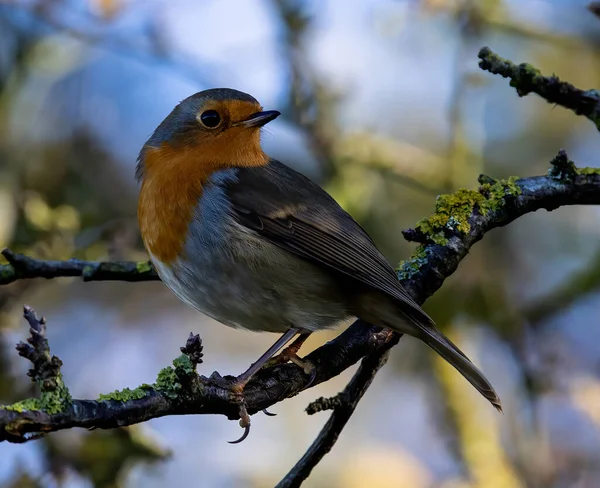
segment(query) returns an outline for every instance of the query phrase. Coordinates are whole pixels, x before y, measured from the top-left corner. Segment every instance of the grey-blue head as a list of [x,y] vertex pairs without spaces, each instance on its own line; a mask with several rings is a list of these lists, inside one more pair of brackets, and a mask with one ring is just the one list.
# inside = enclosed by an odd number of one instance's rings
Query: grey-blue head
[[137,180],[143,178],[145,154],[148,148],[158,148],[165,144],[176,146],[184,146],[192,144],[200,144],[208,139],[215,140],[219,138],[224,143],[227,138],[218,136],[224,135],[227,130],[233,128],[248,129],[260,127],[278,116],[280,112],[274,111],[263,112],[260,104],[254,97],[234,89],[224,88],[216,88],[199,92],[181,101],[161,123],[146,142],[139,154],[136,175]]

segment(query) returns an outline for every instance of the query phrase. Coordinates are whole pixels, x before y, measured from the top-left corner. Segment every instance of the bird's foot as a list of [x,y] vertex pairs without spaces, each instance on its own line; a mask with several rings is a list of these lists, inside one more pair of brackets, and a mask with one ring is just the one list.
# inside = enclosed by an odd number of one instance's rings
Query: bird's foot
[[245,402],[243,400],[239,405],[239,413],[240,419],[239,424],[244,430],[244,432],[240,438],[234,441],[227,441],[231,444],[236,444],[240,443],[245,440],[248,436],[250,432],[251,421],[246,406]]
[[251,421],[248,413],[244,395],[244,389],[248,381],[249,380],[242,375],[238,378],[229,376],[224,377],[215,371],[211,375],[209,379],[215,384],[227,390],[232,394],[232,398],[238,406],[238,411],[240,418],[239,424],[244,430],[244,432],[240,438],[234,441],[227,441],[231,444],[235,444],[240,443],[246,439],[250,432]]
[[[243,373],[230,381],[222,377],[216,372],[212,374],[210,379],[220,386],[223,386],[231,392],[236,402],[239,406],[240,426],[244,429],[244,433],[240,439],[230,442],[235,444],[241,442],[248,436],[250,429],[250,419],[244,397],[244,388],[251,378],[268,363],[275,353],[291,340],[296,335],[300,333],[300,335],[287,350],[288,354],[281,357],[286,361],[291,360],[297,364],[301,363],[305,372],[312,371],[310,380],[309,385],[313,382],[316,375],[316,369],[308,366],[298,357],[296,353],[311,332],[304,332],[296,328],[290,328],[254,363]],[[273,414],[265,410],[262,411],[267,415],[272,416]]]
[[311,332],[304,332],[299,335],[294,342],[281,351],[278,355],[274,356],[270,360],[266,362],[263,368],[267,368],[282,364],[289,362],[292,362],[303,369],[304,373],[310,377],[310,380],[306,387],[307,388],[314,382],[316,375],[316,367],[309,361],[302,359],[298,356],[298,352],[309,336]]
[[317,370],[313,363],[305,359],[299,357],[296,352],[300,347],[294,348],[295,344],[294,343],[270,360],[263,368],[267,368],[286,363],[291,362],[299,366],[310,379],[305,388],[309,388],[315,380]]
[[276,365],[285,363],[290,361],[290,357],[293,356],[298,357],[297,353],[308,338],[311,332],[306,333],[301,333],[290,345],[286,347],[277,355],[273,357],[268,361],[264,364],[263,368],[268,367],[272,367]]
[[298,366],[303,369],[303,372],[309,377],[309,381],[304,388],[305,389],[309,388],[312,385],[316,378],[317,371],[316,367],[313,363],[308,360],[299,358],[295,353],[294,355],[290,356],[289,361],[290,361]]

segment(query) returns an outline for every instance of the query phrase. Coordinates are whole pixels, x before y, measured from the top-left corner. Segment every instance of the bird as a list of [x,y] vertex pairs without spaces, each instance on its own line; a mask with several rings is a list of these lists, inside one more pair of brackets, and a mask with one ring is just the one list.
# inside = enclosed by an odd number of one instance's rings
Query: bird
[[[486,377],[454,343],[444,335],[400,283],[394,270],[365,230],[320,186],[302,174],[266,154],[261,147],[261,129],[280,115],[278,110],[267,110],[251,95],[229,88],[214,88],[198,92],[181,101],[160,124],[142,147],[137,162],[136,177],[140,185],[137,213],[141,236],[150,259],[160,278],[179,299],[200,312],[229,327],[282,334],[280,338],[247,370],[237,377],[232,389],[243,395],[243,388],[254,374],[268,363],[294,337],[299,336],[284,356],[302,367],[307,374],[314,374],[314,366],[297,356],[297,349],[310,333],[333,327],[351,318],[415,337],[423,342],[455,368],[498,410],[502,411],[501,400]],[[246,429],[240,441],[249,433],[250,420],[242,400],[240,410],[240,425]]]

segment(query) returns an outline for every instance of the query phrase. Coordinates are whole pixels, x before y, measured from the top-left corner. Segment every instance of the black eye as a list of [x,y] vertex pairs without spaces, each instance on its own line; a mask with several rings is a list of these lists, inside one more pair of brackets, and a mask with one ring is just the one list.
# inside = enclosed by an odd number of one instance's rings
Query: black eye
[[214,128],[218,126],[221,120],[220,116],[217,111],[213,110],[207,110],[200,115],[200,119],[203,125],[209,128]]

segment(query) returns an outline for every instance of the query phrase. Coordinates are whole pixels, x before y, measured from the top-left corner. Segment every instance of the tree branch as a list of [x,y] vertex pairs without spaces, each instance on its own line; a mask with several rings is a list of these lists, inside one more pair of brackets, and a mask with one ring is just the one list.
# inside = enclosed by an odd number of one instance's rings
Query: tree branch
[[[439,197],[434,215],[418,223],[415,229],[404,231],[407,238],[421,242],[413,257],[401,265],[399,273],[403,285],[420,304],[441,286],[445,278],[453,273],[470,248],[491,229],[505,225],[526,213],[542,209],[552,210],[562,205],[585,204],[600,204],[600,174],[589,169],[579,170],[562,153],[554,160],[550,175],[486,183],[475,190],[460,190],[454,194]],[[61,430],[74,427],[114,428],[168,415],[203,414],[222,414],[231,419],[238,419],[238,403],[218,377],[207,378],[196,374],[194,362],[185,353],[173,361],[173,366],[161,370],[154,384],[106,395],[97,400],[69,400],[59,412],[24,407],[25,402],[0,408],[0,440],[23,441],[28,434]],[[373,326],[357,321],[342,334],[310,354],[308,358],[316,367],[315,385],[328,380],[366,356],[373,362],[388,346],[389,334]],[[86,279],[106,279],[136,281],[154,278],[147,269],[140,270],[137,263],[95,263],[76,261],[58,262],[34,260],[5,252],[11,263],[1,270],[6,283],[21,278],[70,276],[81,275]],[[262,371],[246,386],[245,397],[249,413],[254,413],[296,394],[307,386],[308,377],[295,364],[284,364]],[[86,274],[86,267],[96,271]],[[358,388],[356,381],[350,388]]]
[[[339,408],[346,399],[344,395],[351,387],[360,392],[355,398],[358,402],[383,364],[366,369],[362,368],[370,358],[376,359],[383,347],[367,356],[343,393],[332,399],[321,399],[309,405],[307,411],[311,413],[332,407],[334,412],[306,453],[280,483],[278,487],[299,486],[336,441],[354,409]],[[482,186],[478,191],[487,197],[494,194],[501,199],[500,205],[493,205],[490,212],[488,202],[468,203],[465,208],[472,208],[467,220],[468,239],[459,239],[457,248],[450,247],[456,264],[450,264],[447,275],[438,275],[437,286],[441,286],[443,280],[453,272],[469,250],[487,231],[507,224],[527,212],[545,208],[550,211],[557,207],[545,204],[529,209],[523,204],[516,206],[507,218],[497,214],[498,210],[511,201],[506,191],[513,196],[523,195],[523,179],[519,183],[513,178],[499,188],[497,180],[481,174],[478,181]],[[409,261],[401,264],[399,271],[401,281],[408,287],[402,278],[414,280],[415,275],[423,274],[429,264],[426,244],[450,244],[448,229],[455,229],[466,224],[455,217],[452,199],[443,196],[437,201],[435,218],[425,219],[418,224],[416,229],[409,229],[403,233],[406,239],[422,243]],[[562,149],[551,162],[549,177],[555,180],[572,183],[578,175],[596,175],[592,184],[596,185],[600,170],[596,168],[578,169]],[[551,88],[557,83],[571,96],[566,106],[579,114],[589,113],[578,108],[578,104],[585,105],[589,103],[589,97],[599,97],[596,91],[583,92],[553,76],[553,80],[543,79],[547,89],[532,90],[548,99],[547,93],[552,94]],[[488,48],[482,48],[479,54],[481,68],[505,77],[515,74],[515,64],[499,57]],[[557,198],[556,205],[563,205],[567,195],[560,191],[554,192],[550,188],[546,199],[551,200],[554,193]],[[478,212],[486,218],[479,226],[479,231],[473,232],[471,221]],[[530,191],[546,182],[529,178]],[[510,86],[518,85],[523,89],[522,80],[515,80],[514,76]],[[518,68],[527,71],[534,70],[531,66],[522,65]],[[598,102],[591,113],[598,113]],[[479,196],[471,193],[474,201],[479,200]],[[416,298],[418,290],[409,290]],[[517,88],[520,96],[526,95]],[[584,203],[594,203],[586,198]],[[469,192],[463,192],[468,199]],[[598,198],[590,195],[592,201]],[[436,285],[432,280],[434,293]],[[599,190],[591,190],[592,195]],[[580,197],[572,195],[575,199]]]
[[600,131],[600,91],[593,89],[584,91],[567,82],[561,81],[556,75],[548,76],[543,76],[539,70],[527,63],[515,64],[512,61],[502,58],[487,47],[483,47],[479,52],[478,56],[481,60],[479,65],[481,69],[486,70],[493,74],[498,74],[506,78],[511,78],[510,85],[516,89],[518,95],[522,97],[532,93],[537,94],[552,104],[557,104],[573,111],[578,115],[583,115],[595,124]]
[[[31,326],[30,346],[21,344],[18,352],[35,364],[30,375],[40,387],[40,397],[0,407],[0,440],[23,442],[44,433],[76,427],[93,428],[114,428],[168,415],[205,414],[222,414],[231,419],[239,418],[239,400],[227,387],[228,378],[213,375],[209,378],[196,374],[196,366],[202,361],[202,345],[198,336],[191,335],[172,365],[159,372],[155,383],[102,395],[96,400],[73,400],[60,376],[60,359],[50,355],[43,322],[29,308],[25,314]],[[407,290],[419,304],[436,291],[456,269],[471,247],[492,229],[506,225],[523,215],[540,209],[553,210],[559,206],[581,204],[600,204],[600,171],[592,168],[577,168],[562,150],[552,161],[548,175],[497,181],[482,175],[479,179],[481,186],[472,190],[462,189],[453,194],[438,197],[434,214],[418,222],[415,228],[404,231],[405,238],[420,244],[410,259],[400,264],[397,274]],[[331,407],[334,413],[307,453],[281,482],[280,487],[299,486],[312,469],[331,448],[376,373],[385,363],[389,349],[399,341],[400,335],[358,321],[341,334],[306,357],[316,366],[316,376],[312,386],[328,380],[362,359],[361,367],[343,392],[332,401],[319,403],[315,410]],[[149,263],[68,261],[47,261],[34,259],[5,250],[3,254],[9,263],[0,267],[0,285],[21,279],[81,276],[84,281],[100,280],[145,281],[159,279]],[[535,91],[554,103],[560,103],[595,121],[599,106],[591,108],[590,99],[596,95],[567,86],[568,95],[556,95],[554,85],[564,83],[514,65],[485,49],[480,52],[483,69],[512,77],[520,95]],[[308,378],[297,365],[285,364],[262,370],[249,382],[245,390],[245,402],[249,413],[254,413],[296,394],[307,386]]]
[[104,281],[111,280],[132,282],[160,280],[150,262],[97,262],[72,259],[65,261],[40,260],[16,253],[8,249],[3,249],[2,254],[9,264],[0,265],[0,285],[5,285],[21,279],[43,278],[50,279],[61,277],[80,277],[85,281]]
[[363,359],[357,372],[342,392],[332,399],[320,399],[307,406],[307,413],[311,414],[328,409],[333,409],[334,413],[325,425],[313,443],[299,461],[275,488],[295,488],[301,486],[302,482],[307,479],[312,470],[331,449],[337,440],[339,435],[354,412],[356,407],[373,380],[376,374],[385,364],[389,356],[389,350],[398,343],[401,334],[389,333],[388,340],[375,351]]

